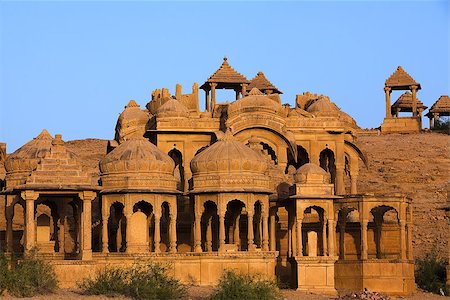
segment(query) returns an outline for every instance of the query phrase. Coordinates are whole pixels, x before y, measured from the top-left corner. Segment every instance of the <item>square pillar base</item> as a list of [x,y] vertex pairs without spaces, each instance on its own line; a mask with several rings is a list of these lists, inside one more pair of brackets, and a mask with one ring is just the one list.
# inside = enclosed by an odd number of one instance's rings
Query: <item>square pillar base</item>
[[334,266],[338,258],[334,256],[330,257],[326,256],[311,257],[305,256],[303,257],[295,257],[293,266],[297,279],[297,290],[315,293],[333,295],[337,295],[337,292],[335,288],[335,283],[334,276],[335,278]]

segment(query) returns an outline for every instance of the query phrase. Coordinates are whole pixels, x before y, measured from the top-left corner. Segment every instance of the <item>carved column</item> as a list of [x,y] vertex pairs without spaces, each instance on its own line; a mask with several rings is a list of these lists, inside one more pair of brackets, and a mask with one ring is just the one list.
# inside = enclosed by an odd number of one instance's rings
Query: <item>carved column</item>
[[[81,256],[82,260],[91,260],[92,258],[92,200],[96,198],[96,193],[87,191],[82,193],[80,197],[83,203],[82,218],[82,254]],[[127,225],[127,231],[129,226]],[[128,218],[127,221],[128,223]]]
[[176,253],[177,251],[177,237],[176,224],[177,214],[176,209],[174,209],[171,212],[169,216],[170,220],[170,241],[169,252],[172,253]]
[[418,87],[415,85],[411,86],[410,87],[412,94],[412,110],[414,118],[416,115],[417,117],[417,101],[416,92]]
[[327,256],[328,249],[327,248],[327,221],[324,215],[323,221],[322,234],[323,252],[323,256]]
[[219,251],[224,251],[225,237],[225,217],[224,214],[226,213],[221,210],[219,214]]
[[25,221],[26,229],[25,227],[26,233],[26,237],[25,252],[29,253],[36,245],[36,239],[35,222],[34,217],[35,213],[34,204],[35,200],[38,198],[39,194],[32,191],[22,191],[22,197],[26,203],[26,214],[25,218],[26,222]]
[[233,233],[233,242],[238,245],[239,250],[241,245],[240,240],[240,215],[241,217],[240,213],[238,213],[235,218],[235,222],[233,228],[234,232]]
[[407,222],[406,224],[406,228],[407,236],[408,237],[407,242],[408,254],[407,259],[412,260],[413,260],[413,256],[412,239],[412,224],[411,222]]
[[385,93],[386,103],[386,118],[388,118],[392,117],[391,112],[390,96],[391,92],[392,91],[390,87],[385,87],[384,89]]
[[[125,234],[126,248],[126,252],[130,252],[130,248],[131,240],[130,241],[131,235],[131,229],[132,231],[131,224],[131,218],[133,214],[133,213],[130,207],[126,203],[124,211],[124,215],[126,219],[126,229]],[[118,252],[120,251],[118,247]],[[120,226],[119,229],[120,231]]]
[[236,94],[235,100],[238,100],[240,97],[240,92],[237,88],[235,91],[235,96]]
[[292,256],[296,256],[297,254],[298,245],[297,244],[297,234],[298,232],[297,227],[298,223],[296,218],[294,215],[292,218],[293,225],[292,223],[292,230],[291,237],[292,241],[291,244],[292,248],[291,250]]
[[154,234],[154,251],[155,253],[159,253],[161,252],[160,248],[161,236],[160,230],[161,210],[161,206],[159,205],[160,206],[156,206],[154,214],[155,219]]
[[268,251],[269,249],[269,238],[268,219],[268,215],[269,214],[265,213],[263,215],[263,233],[262,250],[264,251]]
[[272,211],[270,214],[270,246],[269,244],[270,251],[276,251],[276,223],[275,212]]
[[297,238],[296,236],[297,248],[297,256],[303,256],[303,251],[302,232],[302,224],[303,218],[299,216],[297,216],[296,221],[296,230]]
[[335,256],[335,229],[334,220],[329,219],[328,222],[328,256]]
[[368,220],[364,219],[361,222],[361,259],[366,260],[364,259],[368,259],[368,239],[367,234]]
[[212,216],[209,216],[206,226],[206,238],[205,251],[207,252],[211,252],[212,250],[212,237],[213,239],[212,230]]
[[13,226],[12,226],[14,215],[14,205],[12,204],[13,200],[13,196],[7,194],[6,199],[6,208],[5,212],[6,218],[6,251],[10,253],[14,252],[13,251]]
[[102,251],[103,253],[107,253],[109,252],[108,247],[109,242],[108,231],[108,225],[109,211],[109,207],[107,203],[108,203],[105,196],[103,196],[102,199]]
[[211,91],[211,111],[215,111],[214,110],[216,103],[216,89],[217,83],[210,83]]
[[248,232],[248,251],[251,251],[255,250],[254,240],[253,221],[253,211],[249,209],[247,212],[247,216]]
[[195,198],[195,214],[194,233],[194,252],[198,252],[198,253],[202,252],[201,243],[201,214],[200,210],[198,206],[200,205],[196,195]]
[[438,113],[433,113],[433,129],[435,128],[437,124],[437,120],[439,115]]
[[406,232],[405,227],[406,223],[404,220],[400,220],[399,224],[400,226],[400,259],[402,260],[406,260]]
[[344,216],[344,220],[343,222],[341,221],[339,225],[339,258],[341,259],[345,259],[345,234],[346,220],[345,222],[346,216]]
[[209,95],[210,91],[208,90],[206,90],[205,93],[205,110],[209,112],[211,111],[210,104],[210,93]]

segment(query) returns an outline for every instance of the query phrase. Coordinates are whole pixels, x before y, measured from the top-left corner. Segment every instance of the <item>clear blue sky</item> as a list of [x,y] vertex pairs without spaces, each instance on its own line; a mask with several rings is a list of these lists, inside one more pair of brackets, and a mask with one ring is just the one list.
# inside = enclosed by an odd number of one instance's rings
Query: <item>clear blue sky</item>
[[[295,95],[307,91],[327,95],[341,108],[355,118],[361,127],[379,127],[385,114],[383,85],[385,80],[400,64],[423,86],[417,97],[430,107],[440,96],[449,93],[449,1],[423,1],[273,2],[124,2],[0,1],[0,141],[6,142],[8,154],[34,137],[45,127],[51,134],[62,133],[65,140],[89,138],[113,139],[117,116],[129,100],[134,99],[144,108],[153,89],[167,87],[174,94],[175,83],[182,83],[185,92],[189,92],[193,82],[203,83],[220,65],[225,54],[231,65],[250,79],[260,70],[283,92],[282,102],[294,104]],[[402,93],[392,94],[393,102]]]

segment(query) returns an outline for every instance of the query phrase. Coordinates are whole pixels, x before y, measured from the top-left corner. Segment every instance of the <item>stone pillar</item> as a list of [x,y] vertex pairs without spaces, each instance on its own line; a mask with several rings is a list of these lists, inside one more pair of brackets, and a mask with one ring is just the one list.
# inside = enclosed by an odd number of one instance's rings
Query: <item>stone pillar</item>
[[345,193],[344,173],[344,165],[342,164],[336,164],[336,174],[335,189],[336,189],[335,193],[338,195],[344,195]]
[[335,231],[334,220],[329,219],[328,222],[328,256],[335,256]]
[[224,212],[220,211],[219,216],[219,250],[220,252],[224,251],[225,239],[225,219]]
[[109,206],[107,205],[107,201],[103,195],[102,200],[102,252],[105,253],[109,253],[108,246],[109,242],[108,231],[108,226],[109,210]]
[[201,217],[197,215],[195,216],[194,233],[194,252],[202,252],[201,243]]
[[413,255],[412,238],[412,224],[411,222],[407,222],[406,225],[406,230],[408,239],[407,240],[408,254],[407,259],[412,260],[413,260]]
[[390,87],[385,87],[384,89],[385,93],[386,103],[386,118],[388,118],[392,117],[391,112],[390,96],[391,92],[392,91]]
[[160,205],[159,207],[156,207],[154,215],[155,219],[154,238],[154,251],[155,253],[159,253],[161,252],[160,247],[161,238],[160,229],[161,209]]
[[247,90],[246,92],[247,88],[247,84],[241,84],[241,91],[242,97],[248,96],[247,95]]
[[323,256],[327,256],[328,249],[327,248],[327,221],[324,216],[322,232],[322,236],[323,252]]
[[170,241],[169,252],[172,253],[176,253],[177,251],[177,237],[176,224],[177,214],[176,209],[173,209],[170,214],[169,216],[170,220]]
[[212,236],[213,238],[212,231],[212,216],[210,216],[207,222],[206,227],[206,238],[205,251],[207,252],[211,252],[212,250]]
[[273,211],[270,215],[270,243],[269,247],[270,251],[276,251],[276,221],[275,214]]
[[437,121],[439,114],[437,113],[433,113],[433,129],[435,128],[437,124],[436,125]]
[[11,202],[13,201],[8,201],[13,197],[8,195],[6,197],[6,208],[5,212],[6,218],[6,250],[9,254],[13,252],[13,226],[12,226],[14,215],[14,206]]
[[434,120],[430,115],[429,120],[429,128],[432,129],[433,129],[434,125],[433,123]]
[[34,248],[36,244],[35,224],[34,215],[35,217],[34,202],[38,198],[39,194],[32,191],[22,191],[22,197],[26,203],[25,221],[26,241],[25,248],[25,252],[28,253]]
[[339,239],[339,258],[341,259],[345,259],[345,234],[346,220],[345,222],[346,216],[344,216],[344,222],[341,222],[339,225],[339,232],[340,230]]
[[368,259],[368,239],[367,234],[368,220],[364,219],[361,222],[361,259],[365,260]]
[[215,111],[214,110],[216,103],[216,89],[217,83],[210,83],[211,91],[211,111]]
[[235,92],[235,96],[236,94],[235,100],[238,100],[240,97],[240,91],[236,89]]
[[253,211],[249,210],[248,209],[247,214],[248,236],[248,251],[254,251],[256,247],[255,247],[254,243],[254,239],[253,222]]
[[207,90],[205,92],[205,110],[209,112],[211,111],[210,104],[210,96],[209,92],[211,91]]
[[418,87],[415,85],[411,86],[410,87],[412,94],[412,108],[413,116],[416,117],[417,115],[417,101],[416,92]]
[[[82,249],[81,260],[92,260],[92,200],[94,200],[96,196],[96,193],[87,191],[80,197],[83,202],[82,219]],[[127,225],[127,231],[129,226]],[[128,223],[128,218],[127,221]]]
[[302,232],[302,224],[303,218],[297,216],[296,221],[297,229],[296,227],[297,239],[297,251],[296,255],[302,257],[303,255],[303,251]]
[[[240,232],[239,228],[240,218],[240,213],[235,216],[235,217],[233,229],[233,242],[234,244],[238,244],[240,246]],[[240,247],[238,248],[240,249]]]
[[292,240],[291,245],[292,249],[291,250],[292,256],[296,256],[297,254],[298,245],[297,244],[297,231],[298,233],[297,226],[297,220],[295,216],[293,216],[292,219],[293,224],[292,225],[292,229],[291,238]]
[[269,249],[269,233],[268,224],[268,214],[264,213],[263,216],[263,233],[262,250],[264,251],[268,251]]
[[401,260],[405,260],[407,259],[406,254],[406,246],[407,248],[406,241],[406,232],[405,227],[406,223],[404,220],[400,220],[399,224],[400,226],[400,258]]
[[[131,242],[131,231],[132,229],[130,225],[131,225],[131,218],[133,214],[132,210],[128,206],[126,203],[124,211],[124,215],[126,219],[126,228],[125,235],[126,247],[126,251],[127,253],[131,252],[129,250]],[[118,247],[118,251],[119,253],[119,249]],[[119,229],[120,231],[120,226]]]

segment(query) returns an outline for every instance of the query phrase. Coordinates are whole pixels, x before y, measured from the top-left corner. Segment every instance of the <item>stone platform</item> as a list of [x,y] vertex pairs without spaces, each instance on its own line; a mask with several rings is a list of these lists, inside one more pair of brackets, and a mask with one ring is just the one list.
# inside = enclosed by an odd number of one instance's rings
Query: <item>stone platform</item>
[[233,270],[239,273],[246,274],[260,274],[265,277],[275,279],[275,273],[276,259],[279,254],[275,251],[252,253],[219,253],[215,252],[205,253],[180,253],[173,254],[167,253],[139,255],[128,255],[124,253],[114,253],[104,254],[94,253],[92,261],[70,260],[48,260],[54,267],[59,282],[59,286],[63,288],[72,288],[76,287],[76,283],[81,281],[85,278],[92,276],[98,271],[106,267],[112,267],[129,266],[134,263],[153,262],[168,266],[169,274],[180,280],[182,283],[200,285],[212,285],[217,284],[220,277],[225,270]]

